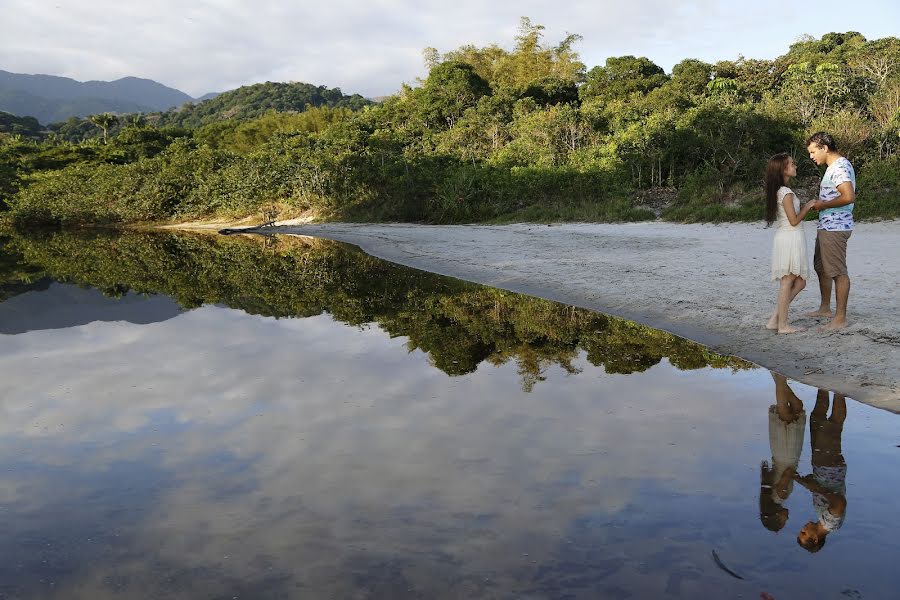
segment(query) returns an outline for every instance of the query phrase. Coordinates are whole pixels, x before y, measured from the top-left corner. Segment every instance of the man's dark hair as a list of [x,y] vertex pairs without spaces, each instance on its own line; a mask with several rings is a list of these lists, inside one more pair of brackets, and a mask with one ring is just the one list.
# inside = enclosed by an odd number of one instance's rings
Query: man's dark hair
[[807,146],[814,143],[819,147],[827,146],[830,152],[837,151],[837,146],[832,136],[825,132],[821,131],[813,134],[806,141]]
[[805,549],[811,553],[815,553],[821,550],[821,548],[825,545],[826,537],[825,535],[817,537],[808,537],[805,543],[798,538],[798,544]]

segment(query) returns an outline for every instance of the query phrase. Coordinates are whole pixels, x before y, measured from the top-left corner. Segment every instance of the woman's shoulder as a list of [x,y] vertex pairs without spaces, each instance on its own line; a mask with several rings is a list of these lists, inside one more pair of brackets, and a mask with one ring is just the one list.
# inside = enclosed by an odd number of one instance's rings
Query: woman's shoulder
[[777,193],[777,197],[780,201],[782,199],[789,194],[794,194],[794,193],[790,188],[786,186],[783,186],[778,189]]

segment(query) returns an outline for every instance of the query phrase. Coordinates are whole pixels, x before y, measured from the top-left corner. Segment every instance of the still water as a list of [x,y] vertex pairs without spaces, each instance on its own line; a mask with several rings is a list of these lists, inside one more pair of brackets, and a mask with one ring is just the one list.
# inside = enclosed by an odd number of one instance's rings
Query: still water
[[[600,314],[416,271],[374,259],[346,246],[321,240],[92,232],[45,234],[36,238],[0,233],[0,532],[0,599],[196,598],[760,598],[899,598],[897,494],[900,489],[900,416],[802,385],[665,333]],[[832,530],[814,554],[798,545],[798,532],[821,518]]]

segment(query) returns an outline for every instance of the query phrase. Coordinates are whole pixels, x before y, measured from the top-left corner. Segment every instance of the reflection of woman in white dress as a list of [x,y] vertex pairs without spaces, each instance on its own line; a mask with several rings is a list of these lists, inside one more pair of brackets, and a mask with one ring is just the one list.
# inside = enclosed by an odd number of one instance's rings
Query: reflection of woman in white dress
[[768,416],[770,445],[772,456],[771,466],[764,461],[761,468],[760,515],[761,522],[766,528],[776,532],[783,528],[788,518],[788,509],[782,505],[793,490],[794,479],[802,450],[806,421],[806,414],[802,403],[789,386],[785,377],[775,373],[771,373],[775,383],[775,393],[776,403],[769,407]]
[[790,188],[786,186],[790,178],[796,175],[796,165],[790,155],[784,153],[773,156],[768,162],[765,179],[767,205],[766,219],[769,224],[775,223],[775,232],[771,265],[772,279],[780,282],[776,308],[766,327],[784,334],[803,330],[792,326],[788,322],[788,309],[793,299],[805,287],[809,272],[809,268],[803,224],[803,220],[814,202],[808,202],[801,207],[799,200]]

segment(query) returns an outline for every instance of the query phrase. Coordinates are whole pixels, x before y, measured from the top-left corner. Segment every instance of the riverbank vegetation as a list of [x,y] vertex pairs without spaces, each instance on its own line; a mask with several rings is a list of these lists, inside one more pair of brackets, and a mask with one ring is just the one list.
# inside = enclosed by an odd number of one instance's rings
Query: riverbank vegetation
[[[427,78],[373,105],[354,97],[335,96],[304,112],[260,111],[262,88],[241,93],[228,109],[222,95],[181,114],[164,115],[151,124],[138,115],[95,119],[68,129],[106,133],[77,143],[56,132],[37,140],[21,133],[7,133],[0,144],[0,201],[17,224],[133,223],[248,216],[271,208],[285,216],[307,213],[323,219],[444,223],[565,220],[622,221],[661,218],[678,221],[743,221],[763,218],[761,178],[766,158],[779,151],[793,152],[800,166],[800,195],[814,195],[819,171],[806,157],[804,139],[812,130],[830,130],[858,169],[858,218],[897,218],[900,209],[900,39],[867,40],[855,31],[800,39],[776,60],[738,59],[711,63],[685,58],[668,73],[645,57],[609,57],[603,65],[588,68],[576,54],[577,34],[547,45],[542,27],[524,18],[512,48],[467,46],[445,53],[426,49]],[[256,108],[247,111],[237,98],[251,98]]]

